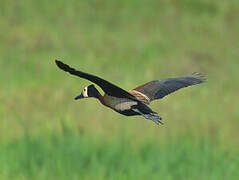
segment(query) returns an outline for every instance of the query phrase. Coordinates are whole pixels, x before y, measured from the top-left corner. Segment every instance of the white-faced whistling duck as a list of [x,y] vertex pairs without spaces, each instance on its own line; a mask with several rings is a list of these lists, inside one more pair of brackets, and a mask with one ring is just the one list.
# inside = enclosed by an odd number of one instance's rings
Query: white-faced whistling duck
[[155,112],[150,109],[147,105],[153,100],[160,99],[169,94],[179,89],[189,86],[202,83],[206,79],[199,73],[193,73],[192,75],[184,77],[164,79],[162,80],[154,80],[133,89],[128,92],[117,86],[101,78],[94,75],[83,72],[75,69],[64,63],[60,61],[56,60],[56,63],[59,68],[71,74],[88,80],[100,86],[105,93],[103,97],[93,84],[88,86],[84,88],[80,95],[75,97],[75,100],[92,97],[96,98],[104,105],[112,109],[121,114],[128,116],[141,115],[147,119],[151,120],[158,124],[161,123],[162,125],[162,118]]

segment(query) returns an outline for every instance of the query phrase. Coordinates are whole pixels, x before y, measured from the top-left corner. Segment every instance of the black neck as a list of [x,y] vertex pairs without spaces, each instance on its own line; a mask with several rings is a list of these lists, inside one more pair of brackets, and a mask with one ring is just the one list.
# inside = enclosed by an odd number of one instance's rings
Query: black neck
[[94,97],[97,98],[101,97],[102,96],[98,90],[96,88],[95,90]]

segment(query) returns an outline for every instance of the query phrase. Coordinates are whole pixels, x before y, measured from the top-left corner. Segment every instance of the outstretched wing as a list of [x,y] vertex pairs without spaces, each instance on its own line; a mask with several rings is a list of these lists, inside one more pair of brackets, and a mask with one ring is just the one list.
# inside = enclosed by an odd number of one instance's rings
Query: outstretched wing
[[157,99],[160,99],[169,94],[179,89],[197,84],[199,84],[205,81],[205,77],[199,73],[193,73],[192,75],[184,77],[176,78],[172,78],[161,80],[155,80],[147,83],[135,88],[129,92],[132,94],[137,94],[146,101],[147,104],[149,104],[149,102]]
[[113,96],[121,98],[129,98],[133,100],[137,100],[134,96],[129,93],[121,88],[105,80],[94,75],[83,72],[75,69],[66,64],[65,64],[62,62],[57,60],[55,61],[58,67],[64,71],[65,71],[73,75],[75,75],[88,80],[96,84],[101,87],[103,91],[107,94],[111,96]]

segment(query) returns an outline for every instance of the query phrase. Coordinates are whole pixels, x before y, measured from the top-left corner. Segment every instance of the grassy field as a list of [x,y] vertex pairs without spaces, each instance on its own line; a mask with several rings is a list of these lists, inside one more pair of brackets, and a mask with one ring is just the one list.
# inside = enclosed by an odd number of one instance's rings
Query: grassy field
[[[239,3],[235,0],[226,1],[210,0],[149,0],[135,1],[98,0],[78,1],[74,0],[64,1],[0,0],[0,173],[0,180],[65,179],[192,179],[239,179],[239,173],[239,103],[238,99],[239,53]],[[82,88],[90,84],[88,81],[71,76],[59,70],[54,63],[54,59],[59,59],[81,70],[96,74],[128,90],[150,80],[187,75],[195,71],[207,74],[208,83],[179,91],[159,101],[153,102],[151,107],[163,117],[164,125],[159,127],[141,117],[125,117],[102,106],[94,99],[76,101],[72,99],[81,92]]]

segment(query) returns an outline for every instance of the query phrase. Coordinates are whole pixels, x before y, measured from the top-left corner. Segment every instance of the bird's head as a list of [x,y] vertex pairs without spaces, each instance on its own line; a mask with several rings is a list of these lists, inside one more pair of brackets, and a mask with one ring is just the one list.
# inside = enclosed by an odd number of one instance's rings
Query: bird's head
[[93,84],[90,85],[84,88],[80,95],[76,96],[75,99],[76,100],[80,99],[85,98],[93,97],[98,98],[100,95],[99,91],[97,90]]

